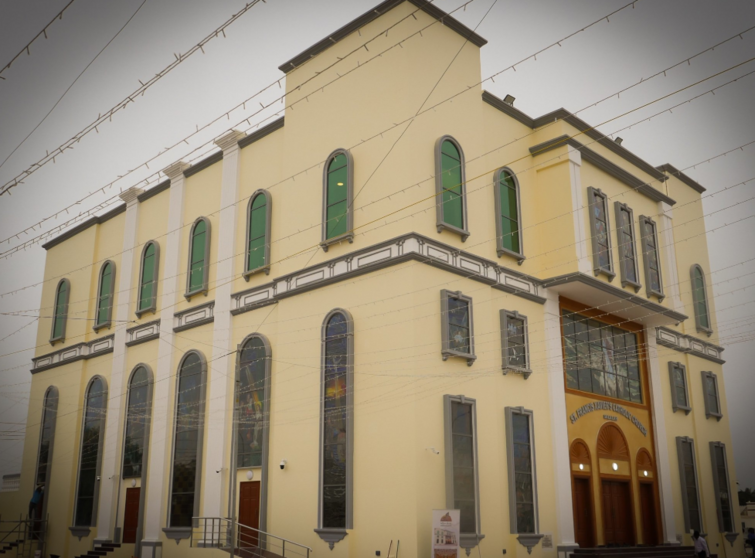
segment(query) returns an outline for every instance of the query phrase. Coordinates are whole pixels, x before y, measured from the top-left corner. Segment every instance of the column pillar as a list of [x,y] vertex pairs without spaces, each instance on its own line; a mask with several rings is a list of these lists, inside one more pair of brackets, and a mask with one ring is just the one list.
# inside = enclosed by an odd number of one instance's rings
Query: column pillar
[[587,209],[584,205],[584,193],[581,180],[581,152],[568,144],[569,170],[573,214],[573,224],[575,240],[575,249],[579,272],[592,275],[593,271],[592,252],[592,243],[585,226]]
[[179,259],[183,219],[184,189],[185,182],[183,172],[189,166],[181,161],[164,168],[163,173],[171,180],[164,262],[158,273],[162,276],[160,302],[160,336],[158,342],[158,356],[154,382],[151,437],[147,477],[148,483],[147,499],[145,507],[144,538],[142,542],[141,558],[152,558],[160,555],[160,530],[166,526],[168,505],[163,497],[170,478],[173,424],[172,413],[174,408],[173,401],[170,397],[171,387],[174,383],[173,359],[174,343],[173,322],[174,304],[180,291],[179,283],[182,277],[179,268]]
[[552,429],[554,485],[553,504],[555,506],[557,522],[557,547],[576,547],[574,528],[568,430],[567,429],[567,417],[561,336],[560,312],[558,296],[556,292],[545,290],[546,302],[544,306],[544,320],[547,366],[551,413]]
[[[227,510],[223,510],[224,497],[228,494],[229,487],[235,484],[230,474],[232,468],[229,455],[230,437],[222,433],[227,433],[232,420],[235,354],[227,354],[234,351],[230,308],[236,250],[235,246],[238,206],[236,205],[239,179],[239,140],[245,136],[242,132],[231,130],[215,142],[223,151],[223,163],[218,234],[218,247],[215,264],[216,268],[216,279],[213,336],[213,346],[218,355],[213,358],[208,379],[208,402],[207,425],[208,431],[217,435],[208,436],[203,471],[203,517],[227,517]],[[259,527],[264,530],[264,524]]]
[[111,542],[115,536],[121,468],[119,458],[123,440],[118,431],[122,428],[122,410],[125,405],[123,390],[126,355],[126,332],[131,302],[134,251],[138,221],[138,195],[143,191],[133,186],[118,196],[126,203],[123,243],[120,265],[115,269],[118,278],[117,305],[114,310],[114,348],[108,394],[109,394],[103,453],[101,489],[99,495],[96,542]]

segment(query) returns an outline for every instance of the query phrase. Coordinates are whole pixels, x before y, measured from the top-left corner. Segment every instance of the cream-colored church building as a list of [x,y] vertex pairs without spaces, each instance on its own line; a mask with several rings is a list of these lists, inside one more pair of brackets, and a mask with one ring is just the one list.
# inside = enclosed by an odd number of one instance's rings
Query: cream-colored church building
[[743,557],[732,446],[701,199],[705,188],[669,164],[645,161],[562,108],[535,119],[481,88],[480,50],[487,40],[423,0],[387,0],[279,67],[285,74],[285,115],[248,135],[232,131],[217,139],[217,153],[191,166],[178,161],[164,170],[166,180],[150,189],[126,189],[120,206],[49,241],[39,323],[19,492],[0,496],[2,517],[25,515],[35,486],[45,485],[34,528],[44,532],[44,555],[128,557],[220,557],[231,539],[265,547],[275,555],[348,557],[387,556],[390,540],[403,558],[432,556],[432,509],[460,509],[460,555],[561,557],[578,546],[691,545],[691,530],[705,532],[711,552],[725,558]]

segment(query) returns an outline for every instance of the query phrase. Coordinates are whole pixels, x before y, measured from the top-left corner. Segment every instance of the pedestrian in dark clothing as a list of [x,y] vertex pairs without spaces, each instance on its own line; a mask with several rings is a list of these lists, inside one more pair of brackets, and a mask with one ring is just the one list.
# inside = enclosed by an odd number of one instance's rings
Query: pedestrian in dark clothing
[[35,519],[35,512],[38,505],[41,501],[43,495],[44,489],[44,485],[39,485],[34,492],[32,496],[31,500],[29,504],[29,519]]
[[693,533],[694,546],[695,552],[698,558],[710,558],[710,555],[707,544],[704,538],[701,537],[699,531],[695,530]]

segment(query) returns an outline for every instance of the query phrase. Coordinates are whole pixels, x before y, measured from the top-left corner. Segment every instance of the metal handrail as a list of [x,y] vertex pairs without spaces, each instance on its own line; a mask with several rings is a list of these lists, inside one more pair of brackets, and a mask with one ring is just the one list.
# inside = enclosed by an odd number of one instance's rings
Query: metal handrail
[[[263,531],[259,529],[236,522],[235,521],[236,531],[236,538],[238,543],[237,548],[242,549],[240,542],[241,533],[241,529],[250,530],[255,532],[259,535],[272,538],[282,542],[282,551],[281,555],[285,557],[285,549],[287,543],[301,549],[306,550],[306,556],[309,557],[310,553],[313,552],[312,548],[306,546],[273,534]],[[257,537],[258,542],[261,541],[261,537]],[[245,548],[253,548],[251,545]],[[261,545],[254,545],[254,547],[258,547]]]
[[[263,547],[272,552],[278,552],[269,547],[280,547],[280,554],[285,557],[287,548],[298,555],[309,557],[313,550],[309,547],[279,536],[237,522],[230,518],[210,517],[192,517],[191,544],[192,548],[197,541],[200,546],[227,549],[233,555],[236,550],[246,550],[251,552],[255,549],[263,549]],[[255,544],[247,544],[247,539],[255,539]]]

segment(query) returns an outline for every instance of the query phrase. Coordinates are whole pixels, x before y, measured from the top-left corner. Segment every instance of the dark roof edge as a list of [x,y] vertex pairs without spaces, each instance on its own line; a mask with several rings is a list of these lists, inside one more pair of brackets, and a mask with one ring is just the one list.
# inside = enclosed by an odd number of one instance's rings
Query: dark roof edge
[[707,189],[687,175],[670,164],[666,163],[657,167],[659,170],[677,178],[682,182],[699,193],[704,193]]
[[160,193],[170,188],[170,180],[168,179],[158,184],[154,187],[138,195],[137,198],[139,202],[143,202]]
[[277,130],[284,127],[285,116],[277,119],[262,128],[251,134],[250,134],[238,141],[239,148],[243,148],[259,140]]
[[500,99],[487,91],[483,90],[482,97],[483,101],[525,125],[534,129],[534,119]]
[[204,159],[198,162],[183,171],[184,177],[189,177],[195,174],[217,162],[221,161],[223,158],[223,151],[221,150],[210,155]]
[[[406,0],[385,0],[385,1],[343,26],[327,37],[316,43],[280,66],[279,70],[285,73],[292,71],[311,58],[317,55],[358,29],[369,23],[400,4]],[[487,41],[447,13],[425,0],[407,0],[411,3],[452,30],[458,33],[470,42],[476,46],[481,47],[487,43]]]
[[57,245],[94,225],[103,223],[108,220],[126,211],[126,203],[120,205],[100,216],[96,216],[91,218],[72,228],[42,245],[43,249],[48,250]]

